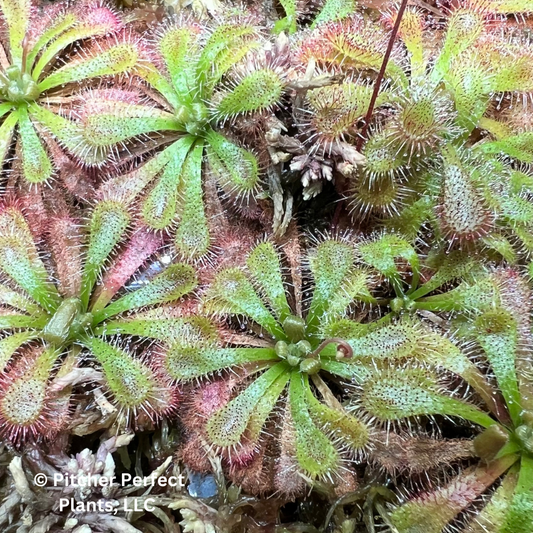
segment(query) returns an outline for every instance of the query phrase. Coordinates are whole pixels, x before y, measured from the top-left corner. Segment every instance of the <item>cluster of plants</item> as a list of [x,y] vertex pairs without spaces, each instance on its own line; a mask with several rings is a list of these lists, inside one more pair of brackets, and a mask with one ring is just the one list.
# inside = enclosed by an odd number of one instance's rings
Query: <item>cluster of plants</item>
[[[533,261],[533,48],[530,0],[469,0],[371,5],[342,0],[240,6],[209,1],[109,4],[94,0],[36,4],[30,0],[0,0],[0,157],[0,528],[7,533],[87,533],[272,532],[533,533],[533,338],[531,328]],[[76,487],[53,476],[108,477],[125,472],[152,479],[183,475],[187,485]],[[67,510],[58,505],[61,498],[74,502]]]

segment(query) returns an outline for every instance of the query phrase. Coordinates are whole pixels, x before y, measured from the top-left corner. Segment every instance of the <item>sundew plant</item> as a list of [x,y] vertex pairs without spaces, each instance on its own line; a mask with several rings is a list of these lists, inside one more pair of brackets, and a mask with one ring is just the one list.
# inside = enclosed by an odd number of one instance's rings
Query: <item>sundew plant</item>
[[[303,263],[308,264],[312,297],[302,305],[301,281],[297,275],[292,283],[283,274],[280,252],[268,241],[258,245],[247,258],[245,267],[228,267],[218,273],[204,295],[202,310],[218,317],[238,316],[256,336],[236,335],[234,341],[223,329],[219,336],[238,346],[217,348],[213,339],[203,341],[184,339],[184,350],[168,352],[166,371],[179,382],[201,377],[215,380],[214,388],[208,385],[204,400],[218,393],[203,410],[202,420],[186,418],[196,440],[220,450],[231,469],[245,465],[264,452],[265,443],[281,432],[277,451],[280,469],[288,469],[287,450],[292,450],[298,463],[291,466],[313,479],[327,479],[341,474],[345,462],[372,451],[374,438],[382,438],[380,424],[375,424],[375,417],[365,413],[361,416],[340,403],[330,388],[332,383],[347,390],[370,380],[378,366],[401,361],[420,361],[459,375],[480,387],[484,398],[493,406],[494,401],[482,374],[462,351],[441,332],[432,329],[416,315],[416,310],[469,312],[481,305],[489,305],[497,297],[498,289],[486,270],[475,271],[476,264],[460,252],[443,261],[426,283],[418,287],[423,262],[409,243],[391,233],[373,241],[358,243],[342,238],[325,240],[309,250]],[[375,322],[363,323],[352,318],[360,305],[389,307],[390,312]],[[411,287],[407,288],[395,262],[401,259],[413,268]],[[390,299],[377,298],[372,292],[384,282],[389,283],[398,294]],[[473,407],[465,406],[472,418],[485,423],[491,418]],[[226,385],[217,384],[220,371],[233,368],[244,371],[243,376],[223,372]],[[429,294],[456,280],[458,287],[442,294]],[[275,481],[286,480],[279,472],[274,476],[274,486],[279,491],[286,490]],[[282,419],[275,429],[268,425],[271,415]],[[291,285],[295,288],[294,310],[289,304]],[[463,409],[462,403],[450,400],[449,409]],[[383,402],[378,392],[370,401]]]
[[314,257],[310,258],[310,267],[316,285],[310,307],[304,311],[291,308],[288,301],[287,282],[282,273],[279,251],[268,241],[256,246],[249,254],[245,268],[235,266],[219,271],[205,293],[203,308],[207,314],[221,317],[236,315],[261,327],[265,340],[259,347],[255,339],[243,337],[240,346],[217,347],[216,338],[201,342],[183,338],[183,350],[168,352],[166,370],[175,380],[184,381],[202,377],[209,378],[213,373],[234,367],[247,369],[246,386],[227,402],[221,396],[219,408],[205,420],[198,420],[196,424],[205,424],[200,433],[209,445],[218,448],[230,465],[247,464],[259,450],[261,442],[269,437],[263,431],[268,418],[286,402],[281,412],[282,426],[287,426],[281,446],[294,451],[293,466],[312,478],[332,478],[339,474],[344,455],[361,453],[369,443],[369,430],[365,423],[347,414],[323,380],[324,374],[353,375],[351,349],[342,338],[327,338],[321,334],[321,323],[328,318],[334,320],[349,305],[351,298],[343,293],[342,284],[350,279],[353,250],[333,241],[325,241],[318,246]]
[[214,174],[220,187],[235,203],[243,202],[258,192],[259,178],[258,162],[255,155],[218,131],[216,127],[239,116],[269,110],[279,102],[285,89],[282,72],[268,62],[250,60],[248,65],[240,65],[245,57],[261,45],[261,37],[251,18],[236,13],[234,17],[212,28],[184,18],[160,29],[154,37],[148,52],[148,59],[137,66],[136,75],[140,78],[139,91],[147,90],[151,100],[146,103],[137,103],[139,96],[128,91],[115,91],[110,95],[97,93],[90,97],[82,113],[84,141],[90,144],[95,154],[106,154],[122,143],[137,137],[154,133],[162,133],[164,148],[133,172],[114,179],[104,186],[122,190],[127,203],[140,198],[143,222],[155,230],[174,230],[176,248],[185,258],[199,258],[207,253],[210,243],[209,229],[203,201],[202,176],[204,170]]
[[[178,299],[196,287],[196,276],[191,266],[174,263],[145,285],[116,297],[117,293],[147,257],[156,250],[159,242],[142,227],[132,228],[130,215],[122,205],[110,200],[98,204],[85,224],[66,207],[49,218],[50,230],[45,239],[46,260],[41,259],[43,246],[36,244],[24,215],[16,205],[4,204],[0,212],[0,269],[2,273],[1,298],[2,309],[1,318],[2,339],[0,345],[2,372],[0,391],[0,415],[3,436],[18,443],[28,438],[53,437],[68,424],[71,412],[72,385],[85,382],[82,368],[90,355],[101,369],[101,375],[88,377],[97,381],[92,386],[101,387],[115,407],[111,421],[118,418],[118,426],[142,425],[142,421],[154,421],[176,408],[177,394],[169,385],[169,379],[147,355],[154,346],[137,344],[138,351],[128,348],[127,337],[108,337],[107,324],[120,324],[119,316],[128,311],[130,328],[137,309],[150,308],[138,331],[134,327],[131,334],[142,338],[167,340],[180,321],[156,306]],[[101,286],[94,286],[105,264],[108,268]],[[120,248],[115,262],[109,263],[110,256]]]
[[[2,18],[2,53],[0,83],[0,114],[2,121],[0,128],[1,158],[4,163],[16,146],[16,156],[20,163],[23,178],[32,183],[48,182],[55,174],[54,155],[62,146],[74,157],[91,164],[101,163],[101,160],[87,159],[87,148],[84,144],[78,127],[68,116],[73,92],[83,82],[100,77],[126,73],[137,63],[138,53],[134,44],[123,35],[124,24],[119,14],[109,6],[95,1],[80,2],[73,6],[63,3],[41,6],[25,0],[4,1],[0,6]],[[80,41],[87,43],[82,50]]]
[[[448,241],[452,246],[494,250],[509,261],[515,261],[517,252],[530,252],[531,240],[530,172],[531,152],[529,144],[531,125],[520,121],[533,83],[530,66],[532,50],[528,30],[521,24],[514,25],[502,14],[526,12],[532,8],[528,2],[507,3],[478,1],[461,3],[450,9],[442,24],[433,31],[433,17],[414,7],[407,8],[399,25],[398,38],[386,63],[385,78],[373,103],[374,112],[367,116],[376,84],[376,73],[382,66],[391,29],[396,21],[397,7],[391,7],[383,13],[379,24],[359,14],[319,25],[299,43],[293,59],[296,69],[314,65],[316,76],[322,72],[333,72],[345,77],[341,83],[312,89],[307,92],[301,117],[301,136],[312,152],[328,154],[349,181],[347,190],[352,215],[356,221],[374,216],[414,239],[423,225],[430,226],[438,239]],[[354,167],[351,152],[354,148],[362,151],[365,162]]]
[[[467,468],[436,488],[420,492],[416,496],[404,497],[406,502],[384,514],[384,521],[395,531],[415,533],[421,531],[441,532],[453,524],[461,524],[465,531],[489,531],[493,532],[530,531],[533,517],[531,435],[530,409],[531,399],[531,329],[529,320],[531,297],[525,282],[514,270],[502,268],[490,276],[499,296],[488,305],[479,305],[470,320],[461,322],[459,338],[467,342],[468,349],[479,351],[492,380],[467,380],[475,394],[469,398],[458,398],[446,382],[449,378],[417,354],[409,363],[387,365],[372,372],[369,380],[362,383],[359,396],[353,405],[357,412],[364,410],[387,426],[399,426],[410,418],[444,415],[454,420],[469,420],[481,429],[471,443],[480,463]],[[475,404],[475,397],[484,399],[479,404]],[[411,437],[415,442],[416,432]]]

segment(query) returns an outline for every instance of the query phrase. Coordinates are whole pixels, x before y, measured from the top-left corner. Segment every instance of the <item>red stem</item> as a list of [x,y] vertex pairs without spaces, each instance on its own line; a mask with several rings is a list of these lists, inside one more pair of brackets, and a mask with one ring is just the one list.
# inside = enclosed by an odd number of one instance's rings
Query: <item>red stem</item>
[[308,357],[318,357],[321,351],[328,345],[335,342],[338,346],[338,350],[342,352],[344,358],[349,358],[353,357],[353,350],[349,344],[344,340],[340,338],[336,337],[332,337],[323,341],[312,353],[308,354]]
[[[364,121],[363,127],[356,145],[356,149],[360,152],[366,139],[369,125],[377,99],[381,85],[386,69],[393,47],[407,4],[407,0],[402,0],[395,22],[379,72],[375,82],[371,99]],[[331,226],[332,229],[338,225],[343,207],[344,201],[341,199],[338,204],[334,214]]]
[[373,112],[377,98],[386,69],[394,44],[407,4],[407,0],[402,0],[395,22],[379,72],[375,82],[371,99],[364,121],[363,127],[356,147],[358,151],[360,151],[366,139],[369,125]]

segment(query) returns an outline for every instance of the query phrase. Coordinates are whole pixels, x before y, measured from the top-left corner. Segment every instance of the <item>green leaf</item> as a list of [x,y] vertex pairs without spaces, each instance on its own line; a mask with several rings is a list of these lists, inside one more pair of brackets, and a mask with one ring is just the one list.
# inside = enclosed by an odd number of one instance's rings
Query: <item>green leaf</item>
[[409,293],[409,297],[413,300],[423,297],[451,281],[463,278],[476,267],[477,262],[468,254],[459,250],[454,250],[448,253],[440,253],[433,258],[432,262],[435,266],[436,271],[430,279],[414,292]]
[[310,28],[313,29],[319,25],[324,23],[342,19],[350,15],[355,12],[356,4],[355,0],[326,0],[322,8],[312,23]]
[[[13,142],[13,135],[14,129],[19,119],[19,115],[15,110],[7,116],[0,127],[0,160],[4,162]],[[11,105],[0,104],[1,113],[0,116],[4,115],[12,109]]]
[[183,153],[187,153],[195,139],[189,135],[182,137],[160,152],[138,168],[133,171],[109,180],[103,186],[103,191],[111,196],[118,193],[124,201],[125,205],[131,204],[135,199],[152,180],[171,162],[177,160],[181,160]]
[[494,92],[530,92],[533,88],[533,73],[531,67],[531,56],[527,46],[521,47],[517,42],[514,46],[510,43],[506,42],[502,45],[498,43],[495,50],[491,50],[492,54],[486,58],[490,60],[491,74],[489,79],[491,87]]
[[107,321],[105,324],[94,329],[95,335],[107,335],[124,334],[161,340],[169,344],[178,344],[182,346],[192,346],[201,347],[206,343],[211,344],[217,341],[218,337],[217,328],[208,318],[197,316],[175,318],[167,308],[159,306],[146,311],[135,313],[134,318],[126,318]]
[[533,206],[529,200],[517,194],[510,194],[500,199],[501,216],[512,226],[517,225],[530,225],[533,221]]
[[490,5],[490,9],[498,13],[510,14],[515,13],[527,13],[532,11],[531,0],[493,0]]
[[281,324],[291,314],[291,310],[287,301],[283,279],[281,270],[280,259],[272,243],[265,242],[255,247],[249,256],[246,263],[248,268],[262,293],[276,314],[278,320]]
[[[83,20],[83,12],[81,15],[81,20],[71,28],[61,34],[44,50],[32,72],[33,79],[38,80],[48,64],[52,61],[56,59],[60,52],[78,40],[88,39],[106,35],[117,28],[117,23],[115,15],[100,17],[97,23],[90,15],[90,10],[88,10],[89,15],[87,21]],[[91,53],[92,55],[100,53],[103,53],[101,49],[95,48]],[[50,29],[51,30],[56,27],[54,23]],[[28,68],[32,64],[28,63]],[[49,33],[45,32],[43,36]]]
[[285,12],[286,16],[275,23],[273,31],[276,34],[286,31],[290,34],[296,33],[297,29],[297,2],[294,0],[280,0],[280,4]]
[[186,136],[175,143],[177,146],[172,150],[173,156],[166,165],[160,178],[155,186],[147,195],[142,205],[142,213],[145,223],[150,227],[154,229],[164,229],[171,225],[175,218],[178,198],[178,188],[180,181],[180,175],[185,159],[189,152],[194,141],[193,136]]
[[49,318],[45,316],[38,317],[19,314],[0,314],[0,328],[5,330],[12,329],[25,328],[38,330],[44,328]]
[[314,279],[314,291],[307,319],[308,327],[312,330],[317,328],[324,314],[328,312],[331,300],[344,290],[344,286],[351,278],[354,271],[355,251],[352,245],[346,242],[334,240],[326,240],[317,246],[316,250],[309,255],[310,268]]
[[289,368],[286,363],[281,362],[269,369],[258,378],[244,391],[209,418],[206,428],[208,439],[213,445],[221,447],[230,447],[238,445],[247,428],[254,410],[262,398],[271,387],[278,389],[276,382],[286,380]]
[[434,198],[426,195],[412,203],[410,203],[400,211],[399,215],[395,216],[388,220],[384,221],[385,226],[404,235],[409,241],[414,241],[422,227],[426,222],[434,219]]
[[179,225],[176,231],[174,242],[179,253],[187,259],[195,259],[203,256],[207,253],[210,243],[209,230],[203,201],[202,176],[203,142],[197,141],[193,148],[189,153],[181,170],[179,213]]
[[463,282],[457,287],[445,293],[426,297],[419,299],[415,304],[415,309],[423,309],[433,311],[455,311],[463,313],[474,312],[478,313],[497,305],[499,301],[499,289],[496,282],[489,275],[481,275],[471,282]]
[[256,31],[252,25],[245,23],[240,24],[222,24],[215,29],[211,34],[203,50],[197,63],[196,74],[198,87],[202,87],[202,97],[209,98],[215,85],[221,78],[232,66],[236,64],[251,50],[258,45],[255,43]]
[[[144,80],[152,87],[158,91],[167,101],[170,106],[175,110],[179,108],[182,102],[174,87],[160,71],[157,66],[151,63],[143,62],[137,65],[135,69],[135,73]],[[194,98],[189,95],[190,99]]]
[[[310,118],[314,130],[326,140],[342,140],[351,130],[354,124],[366,115],[372,96],[372,87],[366,84],[349,81],[345,81],[341,83],[312,89],[306,92],[306,98],[311,114]],[[376,99],[376,108],[388,101],[387,92],[382,91]],[[380,57],[380,64],[383,59]]]
[[354,352],[353,356],[357,358],[367,358],[384,357],[390,359],[402,359],[409,358],[418,352],[419,342],[422,336],[422,329],[419,324],[413,323],[407,320],[403,320],[396,323],[374,328],[358,330],[360,328],[355,329],[353,333],[358,336],[345,336]]
[[496,409],[494,399],[493,390],[485,380],[483,375],[461,350],[447,338],[426,328],[420,323],[405,317],[395,323],[382,325],[374,324],[360,324],[347,319],[338,320],[327,325],[322,332],[323,337],[339,337],[345,339],[353,349],[353,358],[344,362],[350,364],[355,361],[412,361],[421,363],[425,362],[433,367],[441,368],[460,376],[478,392],[492,410]]
[[19,132],[21,141],[22,155],[22,168],[25,179],[32,183],[41,183],[47,181],[52,177],[53,171],[52,163],[38,136],[32,123],[29,118],[27,110],[25,106],[20,106],[18,111],[19,117]]
[[113,75],[129,72],[138,61],[138,52],[133,44],[125,43],[112,46],[108,49],[94,54],[89,54],[85,57],[76,61],[70,61],[63,67],[55,71],[38,84],[38,88],[42,92],[58,86],[97,77]]
[[229,141],[223,136],[217,133],[213,130],[209,129],[206,135],[207,147],[207,158],[209,166],[214,173],[219,184],[225,192],[235,199],[245,198],[256,193],[259,182],[258,162],[253,153],[240,147]]
[[363,268],[354,267],[347,277],[337,293],[333,294],[329,301],[327,308],[327,319],[331,320],[332,317],[344,314],[349,306],[355,301],[371,304],[378,303],[372,295],[369,289],[371,279],[369,271]]
[[484,116],[479,121],[479,127],[485,130],[492,135],[495,139],[499,139],[507,137],[512,135],[512,129],[509,124],[495,119]]
[[486,533],[489,531],[494,531],[502,533],[501,529],[511,502],[518,478],[518,474],[513,467],[505,476],[501,484],[492,495],[490,499],[483,509],[472,520],[468,527],[468,533]]
[[368,444],[369,436],[369,430],[366,424],[343,411],[339,409],[334,409],[321,402],[315,397],[310,388],[306,389],[306,398],[310,415],[312,419],[329,438],[335,442],[339,441],[353,450],[358,451],[362,449]]
[[457,113],[456,121],[459,126],[469,133],[479,124],[479,121],[486,111],[490,101],[490,97],[492,89],[491,82],[491,75],[480,61],[476,54],[470,55],[461,55],[453,62],[451,67],[445,76],[446,87],[451,91]]
[[503,235],[493,234],[489,234],[481,239],[484,246],[489,250],[493,250],[503,257],[502,258],[510,264],[515,264],[517,261],[517,254],[513,246],[507,237]]
[[528,131],[520,134],[510,136],[505,139],[496,141],[481,143],[476,145],[476,149],[485,154],[504,154],[512,158],[525,163],[533,163],[533,132]]
[[[399,29],[399,36],[404,43],[410,55],[411,77],[412,80],[425,75],[426,67],[426,61],[424,57],[423,34],[425,23],[423,14],[417,9],[408,7],[404,12]],[[396,12],[394,19],[398,16]],[[411,84],[417,83],[412,81]]]
[[235,86],[228,90],[221,92],[215,106],[214,113],[217,118],[223,120],[231,119],[243,114],[266,110],[271,108],[280,102],[284,89],[284,83],[280,76],[273,70],[269,68],[262,68],[253,71],[245,75]]
[[420,265],[418,256],[412,245],[404,239],[394,234],[385,234],[376,240],[359,245],[359,252],[364,262],[374,268],[389,280],[393,286],[397,295],[399,296],[403,295],[401,276],[396,263],[397,259],[403,259],[408,263],[412,271],[412,279],[411,286],[416,287],[418,283]]
[[432,336],[420,323],[405,318],[397,322],[390,324],[360,324],[347,319],[336,321],[325,327],[324,334],[328,336],[344,338],[350,345],[353,351],[353,359],[386,359],[393,360],[412,359],[424,360],[428,355],[431,342],[425,341]]
[[263,303],[255,291],[252,284],[241,270],[237,268],[229,268],[221,271],[216,276],[206,295],[204,307],[206,311],[218,314],[233,314],[242,315],[254,321],[263,327],[277,340],[286,340],[285,334],[282,328]]
[[15,65],[22,66],[23,48],[23,42],[28,33],[30,16],[32,8],[32,2],[29,0],[0,0],[0,8],[4,20],[7,25],[7,31],[9,38],[9,45],[11,57],[11,63]]
[[334,359],[321,358],[321,366],[322,370],[329,373],[343,378],[351,382],[362,382],[369,374],[369,369],[368,364],[359,362],[352,359],[343,359],[341,362]]
[[468,469],[454,478],[448,485],[409,501],[396,509],[389,516],[391,524],[397,529],[398,533],[441,533],[454,518],[484,493],[516,460],[517,456],[508,456],[485,466]]
[[84,143],[93,148],[109,148],[117,144],[140,135],[157,131],[180,131],[175,116],[170,113],[144,105],[136,105],[120,101],[92,99],[88,115],[84,118],[82,131]]
[[193,290],[197,285],[197,279],[196,274],[192,266],[180,263],[170,265],[165,271],[152,279],[149,283],[138,289],[125,295],[94,314],[93,323],[97,324],[110,317],[132,309],[137,309],[146,306],[173,301],[178,299]]
[[41,338],[51,345],[58,347],[63,346],[71,334],[73,325],[79,319],[81,310],[81,303],[79,298],[73,297],[68,298],[64,298],[61,302],[54,314],[50,319],[40,334]]
[[53,366],[60,352],[53,350],[37,348],[26,353],[24,359],[17,361],[11,369],[8,379],[3,382],[2,393],[0,399],[0,409],[3,415],[3,431],[7,433],[7,437],[17,442],[32,434],[50,437],[54,434],[54,430],[58,427],[52,417],[58,406],[48,391],[48,385]]
[[45,313],[41,307],[34,301],[4,285],[0,284],[0,304],[8,306],[35,316],[40,315],[44,315]]
[[221,370],[239,366],[252,362],[275,361],[280,360],[274,349],[268,348],[220,348],[212,347],[204,348],[190,345],[185,347],[181,343],[170,346],[164,357],[163,362],[165,370],[171,378],[177,381],[184,381],[207,376]]
[[349,340],[358,339],[372,332],[373,330],[379,327],[376,325],[365,323],[360,323],[347,318],[336,318],[320,325],[319,335],[323,338],[340,337],[348,341]]
[[83,309],[87,309],[91,293],[95,282],[105,262],[111,253],[115,248],[125,237],[130,218],[128,211],[121,203],[110,200],[106,200],[98,203],[94,209],[89,226],[89,240],[82,282],[81,298]]
[[468,7],[455,9],[448,19],[448,25],[443,46],[433,68],[431,77],[434,82],[440,81],[444,75],[448,72],[451,61],[473,45],[485,27],[485,18],[481,10],[470,9]]
[[259,400],[251,414],[247,429],[247,438],[256,443],[260,438],[263,427],[269,416],[275,408],[280,396],[285,388],[290,378],[290,372],[284,372],[274,383]]
[[116,402],[121,408],[134,411],[148,407],[157,408],[157,390],[162,387],[157,381],[153,371],[137,359],[133,357],[126,351],[96,338],[90,337],[81,342],[89,349],[101,365],[105,375],[107,384]]
[[64,12],[56,14],[55,18],[51,22],[51,23],[39,37],[28,53],[26,60],[27,71],[32,72],[33,64],[37,56],[46,45],[53,41],[66,30],[71,28],[78,22],[78,17],[70,11],[64,11]]
[[[389,33],[369,22],[364,23],[358,19],[355,32],[352,20],[348,19],[340,22],[335,26],[336,31],[324,34],[324,39],[312,52],[318,60],[334,66],[359,70],[371,69],[375,71],[379,71],[383,62],[384,51],[389,38]],[[390,76],[402,86],[407,88],[407,79],[402,68],[391,58],[386,65],[386,75]],[[348,40],[345,35],[350,35]]]
[[54,347],[45,347],[39,355],[32,362],[31,369],[30,371],[33,378],[44,382],[48,381],[57,360],[61,354],[61,350]]
[[62,117],[39,105],[34,102],[29,105],[28,108],[32,120],[36,120],[46,127],[60,142],[67,150],[78,157],[87,164],[94,165],[102,163],[107,158],[107,153],[92,149],[89,145],[84,142],[80,126],[66,118]]
[[476,339],[482,347],[496,377],[510,413],[514,424],[518,425],[520,421],[520,414],[522,410],[520,393],[518,385],[518,378],[516,370],[516,361],[518,349],[518,336],[517,325],[511,314],[500,308],[485,312],[473,322]]
[[306,474],[312,478],[329,476],[338,471],[340,460],[339,453],[331,441],[315,424],[310,414],[306,396],[309,386],[308,377],[296,371],[292,371],[289,389],[289,400],[296,438],[296,456],[300,467]]
[[40,258],[31,233],[27,223],[21,212],[14,208],[5,208],[0,214],[0,269],[12,279],[43,308],[52,313],[60,302],[60,296],[55,286],[50,280],[46,269]]
[[418,357],[418,361],[425,361],[433,366],[441,368],[453,373],[463,378],[481,397],[493,413],[498,413],[499,410],[495,399],[494,390],[485,378],[483,374],[477,367],[458,347],[445,337],[435,332],[424,331],[420,336],[420,341],[413,355],[414,359]]
[[[8,363],[15,352],[24,344],[29,341],[34,339],[37,335],[32,331],[23,331],[8,336],[0,340],[0,371],[3,372],[7,363]],[[3,318],[0,314],[0,323]]]
[[533,231],[528,228],[523,228],[518,226],[513,228],[513,232],[518,239],[519,239],[519,243],[522,249],[529,254],[529,253],[533,252]]
[[359,401],[364,410],[372,416],[383,422],[394,420],[400,420],[421,415],[425,416],[438,414],[448,416],[457,416],[473,422],[487,428],[497,422],[490,416],[476,407],[467,403],[450,397],[440,390],[437,384],[437,378],[429,368],[404,367],[390,367],[370,373],[369,377],[361,386],[361,393]]
[[521,460],[518,481],[502,526],[497,533],[533,533],[533,458],[529,455],[525,453],[521,455]]
[[158,48],[164,60],[177,95],[179,103],[183,104],[192,103],[194,96],[191,92],[191,87],[196,85],[194,68],[196,63],[195,59],[198,52],[198,35],[194,28],[185,26],[173,27],[166,30],[158,42]]

